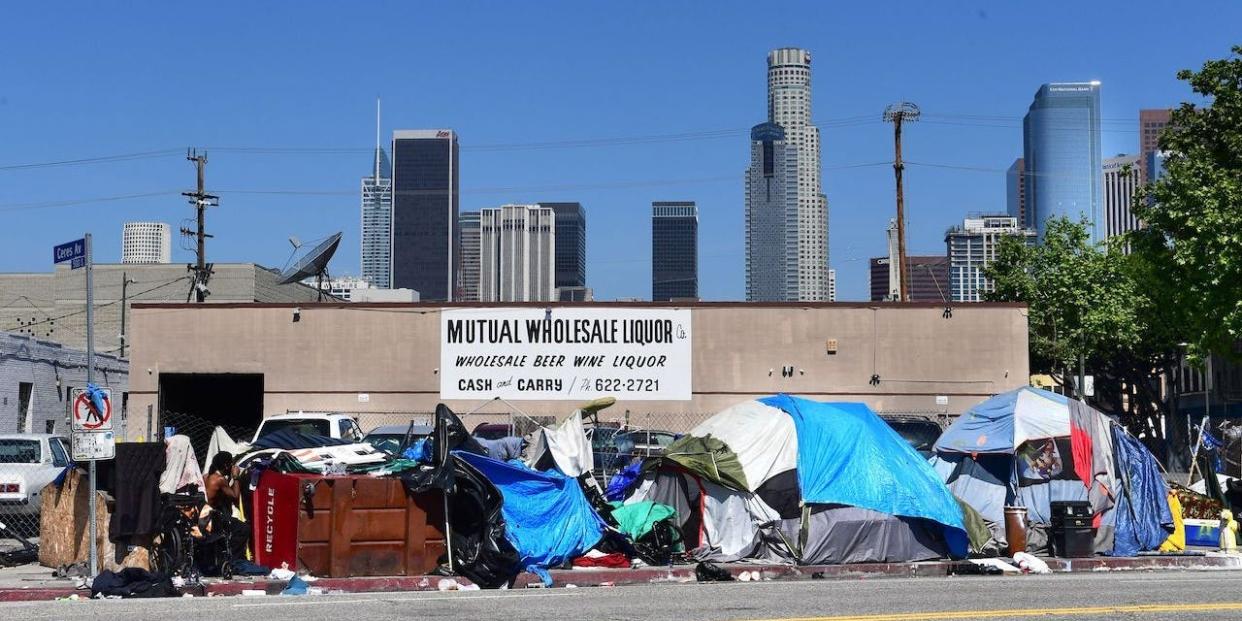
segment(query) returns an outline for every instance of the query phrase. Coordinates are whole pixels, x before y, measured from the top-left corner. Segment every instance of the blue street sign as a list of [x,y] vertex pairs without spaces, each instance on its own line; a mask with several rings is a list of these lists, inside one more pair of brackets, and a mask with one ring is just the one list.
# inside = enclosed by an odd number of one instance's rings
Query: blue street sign
[[72,241],[54,247],[54,263],[71,262],[71,269],[76,269],[85,266],[86,250],[85,238]]

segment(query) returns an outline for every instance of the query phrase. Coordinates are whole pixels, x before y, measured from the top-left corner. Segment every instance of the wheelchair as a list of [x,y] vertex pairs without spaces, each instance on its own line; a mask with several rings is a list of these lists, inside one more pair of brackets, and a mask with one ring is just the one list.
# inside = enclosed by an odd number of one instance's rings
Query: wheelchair
[[151,551],[152,570],[162,572],[170,576],[178,576],[190,583],[197,583],[201,577],[217,575],[227,580],[233,577],[233,565],[240,542],[243,553],[246,534],[243,523],[214,511],[204,520],[200,518],[202,496],[194,492],[166,495],[162,504],[160,519]]

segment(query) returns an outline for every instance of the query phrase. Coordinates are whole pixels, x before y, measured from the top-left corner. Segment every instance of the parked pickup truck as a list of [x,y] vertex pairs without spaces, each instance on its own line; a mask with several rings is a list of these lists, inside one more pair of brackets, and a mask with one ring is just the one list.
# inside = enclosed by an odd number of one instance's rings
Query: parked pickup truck
[[0,439],[0,516],[31,516],[39,514],[43,489],[60,475],[70,463],[68,441],[65,437],[48,434],[1,434]]
[[292,430],[304,433],[344,440],[353,443],[362,442],[363,435],[356,421],[350,415],[335,413],[293,413],[281,415],[271,416],[264,419],[255,433],[254,441],[271,433],[282,430]]

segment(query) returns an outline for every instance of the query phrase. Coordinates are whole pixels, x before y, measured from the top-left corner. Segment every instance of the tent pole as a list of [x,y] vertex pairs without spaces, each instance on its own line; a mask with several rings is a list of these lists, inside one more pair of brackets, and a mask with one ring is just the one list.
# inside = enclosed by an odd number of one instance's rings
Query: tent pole
[[446,550],[448,561],[448,566],[450,573],[455,573],[454,563],[451,540],[450,512],[448,498],[448,490],[442,490],[442,495],[445,518],[445,534]]

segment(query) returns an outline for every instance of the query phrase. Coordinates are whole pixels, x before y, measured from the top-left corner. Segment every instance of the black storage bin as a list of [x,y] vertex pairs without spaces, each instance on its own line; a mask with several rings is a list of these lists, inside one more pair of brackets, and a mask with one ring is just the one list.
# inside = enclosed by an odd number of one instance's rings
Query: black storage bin
[[1064,558],[1086,558],[1094,555],[1094,548],[1095,530],[1090,527],[1077,527],[1056,526],[1052,527],[1052,551],[1054,556]]
[[1093,556],[1095,532],[1093,526],[1093,517],[1090,503],[1086,501],[1052,501],[1050,505],[1050,531],[1052,552],[1054,556],[1066,558],[1080,558]]

